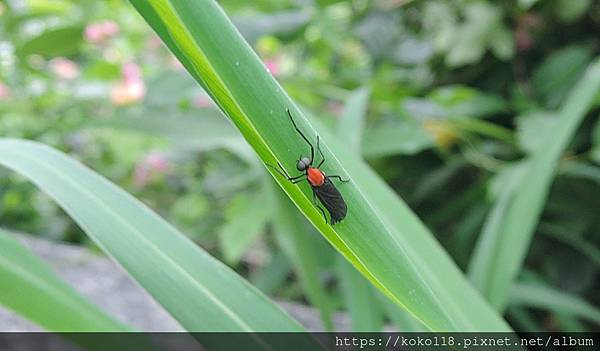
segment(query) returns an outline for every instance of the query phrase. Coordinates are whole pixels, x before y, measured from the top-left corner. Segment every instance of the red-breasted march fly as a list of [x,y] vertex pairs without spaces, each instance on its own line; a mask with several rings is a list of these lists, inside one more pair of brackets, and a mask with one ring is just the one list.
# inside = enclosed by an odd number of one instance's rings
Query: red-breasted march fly
[[325,163],[325,158],[319,144],[319,136],[317,135],[316,151],[320,154],[321,160],[317,166],[313,167],[315,153],[315,149],[311,143],[303,133],[298,128],[288,108],[287,113],[293,126],[296,131],[306,142],[310,147],[310,158],[301,156],[297,162],[297,170],[304,173],[292,178],[278,161],[280,170],[271,165],[268,165],[289,181],[294,184],[306,179],[309,183],[313,192],[313,200],[317,208],[321,211],[326,223],[328,223],[327,217],[323,209],[316,200],[318,199],[322,205],[326,208],[330,215],[332,225],[344,219],[347,213],[347,206],[341,194],[330,179],[336,179],[344,183],[350,181],[343,179],[338,175],[327,175],[319,168]]

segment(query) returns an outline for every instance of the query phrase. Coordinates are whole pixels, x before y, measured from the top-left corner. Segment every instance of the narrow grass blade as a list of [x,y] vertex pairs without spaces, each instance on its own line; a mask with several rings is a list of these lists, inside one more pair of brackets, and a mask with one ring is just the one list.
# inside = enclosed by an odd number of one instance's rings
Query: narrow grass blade
[[[378,288],[397,304],[404,307],[432,330],[509,330],[508,326],[485,302],[469,284],[454,263],[410,209],[357,157],[347,152],[346,146],[336,142],[336,138],[320,129],[321,145],[326,161],[324,169],[327,174],[338,174],[351,177],[351,182],[339,186],[350,209],[346,219],[333,227],[324,222],[320,212],[313,206],[310,187],[291,184],[270,168],[269,171],[300,210],[336,249]],[[231,119],[264,163],[275,164],[279,161],[291,171],[299,153],[307,153],[308,147],[293,129],[285,111],[289,108],[299,127],[312,140],[316,140],[315,131],[238,33],[216,2],[207,0],[131,0],[133,4],[230,119]]]
[[600,268],[600,250],[591,242],[583,238],[579,235],[574,235],[568,232],[568,228],[564,228],[548,223],[540,223],[540,230],[544,234],[572,247],[573,249],[578,250],[581,254],[585,256],[593,263]]
[[0,291],[0,302],[11,309],[50,331],[131,331],[132,329],[114,320],[82,297],[60,279],[55,274],[45,263],[35,256],[9,234],[0,229]]
[[[372,286],[358,271],[341,256],[337,256],[336,264],[339,292],[343,299],[351,318],[352,331],[379,331],[383,328],[384,318],[383,312],[376,300],[376,296]],[[337,125],[337,134],[340,139],[346,142],[350,151],[356,155],[360,155],[362,136],[364,130],[370,92],[368,88],[363,87],[356,90],[349,95],[345,103],[344,111]]]
[[583,77],[575,87],[559,112],[556,124],[545,137],[544,147],[540,147],[533,155],[522,163],[523,171],[514,188],[505,190],[492,211],[486,227],[479,240],[469,267],[469,275],[474,283],[496,309],[503,310],[506,304],[508,293],[513,281],[521,267],[541,213],[556,170],[557,162],[580,124],[594,102],[600,88],[600,61],[596,60],[587,70]]
[[412,316],[406,311],[401,309],[391,301],[380,293],[377,297],[379,302],[383,309],[385,314],[388,318],[393,324],[397,331],[402,332],[427,332],[428,330],[424,325]]
[[[58,202],[65,210],[102,249],[125,268],[131,276],[135,279],[189,331],[302,331],[301,326],[254,288],[227,267],[206,253],[136,199],[97,174],[61,153],[37,143],[12,139],[0,139],[0,164],[23,174]],[[266,341],[258,338],[256,344],[263,346]]]
[[359,155],[361,151],[361,142],[363,137],[363,133],[366,121],[366,115],[370,94],[370,90],[366,87],[362,87],[352,92],[348,98],[344,107],[344,111],[341,118],[338,123],[337,133],[341,139],[347,142],[351,151]]
[[274,230],[278,244],[290,259],[294,266],[304,290],[309,300],[319,311],[321,319],[326,330],[334,330],[332,317],[333,307],[329,300],[329,297],[324,285],[319,276],[319,264],[315,253],[314,240],[306,228],[305,222],[286,195],[279,188],[273,189],[277,205],[277,211],[274,220]]
[[384,315],[381,307],[376,299],[375,291],[372,286],[355,268],[342,258],[338,256],[337,265],[337,274],[339,287],[339,291],[342,296],[351,318],[352,322],[352,331],[357,332],[374,332],[381,331],[384,323]]
[[542,330],[534,317],[527,311],[525,307],[521,306],[510,307],[510,305],[507,310],[509,316],[512,323],[515,327],[515,330],[522,332],[538,332]]
[[489,263],[493,262],[488,258],[494,256],[499,245],[502,239],[501,237],[503,221],[509,210],[516,188],[520,182],[526,169],[526,165],[521,164],[510,167],[505,171],[505,177],[503,181],[502,191],[498,196],[484,223],[477,245],[469,263],[468,270],[469,279],[477,286],[485,286],[487,280],[490,279],[489,275],[488,267],[482,263],[486,260]]
[[580,298],[545,286],[529,283],[518,283],[513,286],[510,292],[509,304],[517,306],[525,306],[546,309],[565,314],[579,317],[600,324],[600,309],[596,308]]

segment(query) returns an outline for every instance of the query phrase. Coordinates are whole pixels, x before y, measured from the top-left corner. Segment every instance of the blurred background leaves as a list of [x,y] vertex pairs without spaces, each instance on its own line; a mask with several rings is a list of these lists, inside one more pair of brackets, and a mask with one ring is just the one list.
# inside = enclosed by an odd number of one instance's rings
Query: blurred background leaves
[[[567,98],[600,50],[596,30],[600,25],[600,5],[592,1],[553,0],[475,1],[265,1],[243,2],[224,0],[221,4],[271,72],[298,103],[348,143],[348,148],[363,156],[423,220],[463,270],[475,261],[473,250],[509,208],[513,179],[519,177],[519,164],[547,148],[547,135],[555,130]],[[327,329],[332,327],[331,316],[334,311],[348,310],[357,329],[380,329],[386,322],[411,331],[421,327],[336,258],[336,254],[264,177],[266,173],[246,143],[126,1],[72,1],[0,0],[0,136],[34,139],[69,153],[139,198],[199,244],[230,265],[271,296],[317,306]],[[591,92],[590,103],[572,137],[556,155],[556,167],[547,169],[550,184],[546,201],[542,201],[538,223],[534,217],[530,245],[517,238],[524,247],[524,269],[508,295],[506,316],[515,328],[598,330],[599,280],[600,128],[597,92]],[[0,169],[0,226],[94,247],[71,220],[56,205],[21,177]]]

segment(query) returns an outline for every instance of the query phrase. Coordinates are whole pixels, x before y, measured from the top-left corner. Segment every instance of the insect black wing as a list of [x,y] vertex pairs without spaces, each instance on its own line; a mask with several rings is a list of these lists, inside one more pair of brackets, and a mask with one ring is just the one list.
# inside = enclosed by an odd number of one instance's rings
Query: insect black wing
[[323,185],[319,186],[312,187],[315,194],[320,201],[330,214],[331,218],[331,223],[332,225],[342,220],[346,216],[347,212],[347,206],[341,194],[329,178],[325,178]]

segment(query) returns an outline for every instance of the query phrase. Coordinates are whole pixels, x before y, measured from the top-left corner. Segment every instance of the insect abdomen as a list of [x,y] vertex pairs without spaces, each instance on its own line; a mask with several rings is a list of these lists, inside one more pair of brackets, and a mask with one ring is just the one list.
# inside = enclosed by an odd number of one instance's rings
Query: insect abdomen
[[325,180],[321,186],[314,186],[312,187],[317,197],[330,214],[331,220],[332,225],[344,219],[347,213],[347,206],[341,194],[329,178],[326,177]]

